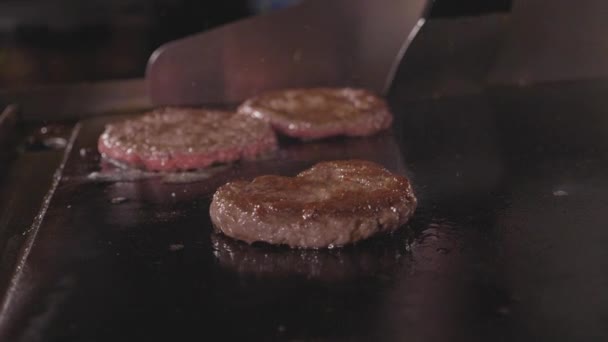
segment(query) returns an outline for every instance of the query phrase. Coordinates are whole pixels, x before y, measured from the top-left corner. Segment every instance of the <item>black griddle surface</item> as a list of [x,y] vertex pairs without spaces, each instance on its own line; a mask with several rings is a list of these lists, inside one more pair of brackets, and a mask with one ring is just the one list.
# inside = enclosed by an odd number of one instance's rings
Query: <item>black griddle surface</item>
[[[396,93],[391,101],[396,113],[395,134],[363,139],[342,139],[310,144],[289,143],[274,159],[239,164],[202,181],[188,184],[167,183],[158,178],[121,182],[92,181],[85,176],[105,168],[94,149],[106,118],[83,122],[58,185],[22,270],[18,271],[0,322],[0,338],[4,341],[41,341],[176,340],[191,336],[199,340],[373,340],[452,341],[458,340],[539,341],[607,340],[608,336],[608,232],[604,213],[608,206],[608,146],[605,81],[498,89],[476,96],[402,103]],[[320,159],[338,159],[351,157],[375,160],[411,177],[421,204],[411,223],[394,235],[376,238],[352,247],[322,251],[306,251],[238,243],[212,232],[207,209],[215,187],[230,179],[269,173],[294,174]]]

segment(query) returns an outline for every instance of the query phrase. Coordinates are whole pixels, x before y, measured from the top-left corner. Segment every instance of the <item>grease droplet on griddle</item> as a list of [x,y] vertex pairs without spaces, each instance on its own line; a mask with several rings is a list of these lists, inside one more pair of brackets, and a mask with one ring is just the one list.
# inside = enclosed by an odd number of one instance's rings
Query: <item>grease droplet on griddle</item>
[[569,195],[568,192],[567,192],[563,190],[555,190],[557,191],[553,191],[553,195],[557,197],[567,196]]
[[110,202],[113,204],[119,204],[124,203],[128,201],[128,199],[124,197],[115,197],[110,200]]
[[178,251],[183,249],[184,247],[184,245],[182,244],[172,244],[169,246],[169,250],[173,252],[174,251]]

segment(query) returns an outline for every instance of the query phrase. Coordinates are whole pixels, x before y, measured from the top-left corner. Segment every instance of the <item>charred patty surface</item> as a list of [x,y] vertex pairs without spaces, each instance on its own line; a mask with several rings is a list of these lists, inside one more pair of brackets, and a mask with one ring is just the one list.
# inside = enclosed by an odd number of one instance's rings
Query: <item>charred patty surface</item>
[[393,117],[385,101],[368,91],[362,89],[344,88],[312,88],[308,89],[291,89],[267,92],[246,101],[239,107],[238,111],[269,122],[276,130],[285,135],[303,139],[316,139],[339,135],[354,136],[369,136],[387,128],[391,125]]
[[133,167],[159,171],[174,171],[204,168],[215,163],[231,162],[243,158],[249,158],[277,148],[276,137],[269,125],[261,120],[237,113],[213,110],[182,108],[166,108],[148,113],[141,117],[107,125],[98,142],[98,149],[103,156]]
[[293,177],[286,177],[269,175],[255,178],[252,182],[242,181],[230,182],[218,189],[214,195],[210,209],[211,218],[215,227],[226,235],[250,243],[261,241],[273,244],[285,244],[292,247],[311,248],[320,248],[346,245],[369,237],[377,233],[392,231],[405,224],[414,213],[417,203],[409,179],[394,174],[377,164],[371,162],[358,160],[321,162]]

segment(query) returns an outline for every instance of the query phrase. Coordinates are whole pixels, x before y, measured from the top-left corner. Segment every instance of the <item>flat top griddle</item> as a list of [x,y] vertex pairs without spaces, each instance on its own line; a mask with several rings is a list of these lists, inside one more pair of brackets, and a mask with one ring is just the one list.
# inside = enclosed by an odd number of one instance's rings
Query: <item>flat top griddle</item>
[[[93,172],[112,172],[112,166],[102,164],[94,146],[107,117],[85,120],[74,126],[63,167],[43,217],[26,235],[24,258],[10,280],[0,320],[0,341],[40,341],[176,340],[188,337],[209,340],[353,340],[481,341],[600,340],[608,339],[608,253],[604,211],[608,206],[608,157],[606,80],[551,83],[537,86],[493,88],[481,94],[422,101],[405,101],[395,92],[390,101],[397,118],[393,132],[365,139],[338,139],[308,144],[285,141],[281,152],[264,160],[239,163],[193,183],[174,183],[158,177],[117,182],[87,178]],[[210,197],[216,187],[229,179],[267,173],[294,174],[318,160],[351,157],[370,159],[411,177],[421,204],[411,223],[395,234],[376,238],[355,246],[322,251],[302,251],[259,245],[248,246],[214,234],[207,214]]]

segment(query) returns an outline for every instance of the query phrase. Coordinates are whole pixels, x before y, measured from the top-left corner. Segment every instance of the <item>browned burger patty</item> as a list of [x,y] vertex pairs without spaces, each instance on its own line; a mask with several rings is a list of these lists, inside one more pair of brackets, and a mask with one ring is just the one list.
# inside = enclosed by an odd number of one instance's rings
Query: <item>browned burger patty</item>
[[392,231],[406,223],[413,214],[417,204],[410,182],[404,177],[394,174],[372,162],[356,160],[321,162],[293,177],[286,177],[269,175],[255,178],[252,182],[240,181],[231,182],[219,188],[214,195],[210,209],[211,219],[215,227],[230,237],[250,243],[261,241],[273,244],[285,244],[292,247],[313,248],[321,248],[346,245],[369,237],[376,233]]
[[260,120],[245,115],[222,111],[185,108],[166,108],[148,113],[138,118],[107,125],[105,131],[99,138],[98,149],[103,156],[130,166],[158,171],[172,171],[204,168],[217,162],[229,162],[244,158],[248,158],[277,148],[276,136],[268,124]]
[[268,122],[279,132],[288,136],[305,139],[315,139],[339,135],[354,136],[366,136],[374,134],[389,127],[392,122],[392,115],[385,101],[366,90],[347,88],[312,88],[310,89],[292,89],[268,92],[247,100],[239,107],[239,111]]

